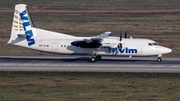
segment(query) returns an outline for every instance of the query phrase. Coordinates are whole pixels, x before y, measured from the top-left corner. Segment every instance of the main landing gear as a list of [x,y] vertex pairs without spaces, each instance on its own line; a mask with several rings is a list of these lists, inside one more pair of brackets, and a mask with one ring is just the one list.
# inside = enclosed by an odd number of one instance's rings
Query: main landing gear
[[103,58],[99,55],[95,56],[90,57],[90,61],[93,62],[95,62],[97,60],[101,60]]
[[97,60],[101,60],[103,58],[101,56],[96,54],[97,52],[97,51],[101,50],[99,49],[96,51],[95,52],[93,48],[92,50],[92,56],[90,57],[90,61],[93,62],[95,62]]
[[90,61],[93,62],[97,61],[96,60],[96,58],[94,57],[90,57]]
[[159,54],[157,60],[157,62],[161,62],[162,60],[162,54]]

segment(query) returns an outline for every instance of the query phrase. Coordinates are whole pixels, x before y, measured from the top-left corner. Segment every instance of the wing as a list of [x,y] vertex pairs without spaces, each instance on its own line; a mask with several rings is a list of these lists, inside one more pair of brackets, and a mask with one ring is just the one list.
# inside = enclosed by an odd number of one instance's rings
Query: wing
[[112,32],[104,32],[103,34],[96,36],[92,36],[95,38],[107,38],[112,35]]
[[106,38],[112,35],[112,33],[110,32],[106,32],[102,34],[97,36],[93,36],[93,37],[81,40],[73,41],[71,44],[78,47],[85,48],[98,48],[102,46],[102,43],[101,43],[103,40],[103,38]]
[[75,46],[83,48],[95,48],[106,47],[117,48],[120,42],[119,40],[113,39],[111,39],[107,38],[113,34],[110,32],[106,32],[100,35],[89,38],[88,38],[81,40],[74,41],[71,43],[74,47]]
[[85,48],[98,48],[102,46],[102,43],[100,43],[104,40],[101,38],[91,38],[89,39],[80,40],[76,41],[73,41],[71,44],[78,47]]
[[80,47],[83,48],[96,48],[105,47],[118,48],[118,47],[121,42],[118,40],[106,38],[89,38],[91,39],[86,39],[75,41],[74,40],[71,44],[74,46]]

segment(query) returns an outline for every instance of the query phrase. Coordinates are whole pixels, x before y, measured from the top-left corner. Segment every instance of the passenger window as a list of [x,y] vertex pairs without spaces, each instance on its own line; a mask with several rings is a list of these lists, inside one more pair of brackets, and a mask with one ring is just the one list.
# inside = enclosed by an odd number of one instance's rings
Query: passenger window
[[60,46],[63,47],[63,45]]

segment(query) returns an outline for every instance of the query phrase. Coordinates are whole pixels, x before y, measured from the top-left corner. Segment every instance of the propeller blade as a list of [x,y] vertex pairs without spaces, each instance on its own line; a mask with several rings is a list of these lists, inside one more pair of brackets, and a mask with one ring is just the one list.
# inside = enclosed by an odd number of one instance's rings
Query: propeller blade
[[122,45],[121,42],[118,46],[118,49],[122,49]]
[[125,38],[127,38],[127,30],[125,33]]
[[122,44],[120,42],[120,49],[122,49]]
[[118,49],[122,49],[122,42],[121,44],[122,38],[122,30],[120,33],[120,42],[118,46]]
[[120,37],[120,41],[122,41],[122,32],[121,30]]

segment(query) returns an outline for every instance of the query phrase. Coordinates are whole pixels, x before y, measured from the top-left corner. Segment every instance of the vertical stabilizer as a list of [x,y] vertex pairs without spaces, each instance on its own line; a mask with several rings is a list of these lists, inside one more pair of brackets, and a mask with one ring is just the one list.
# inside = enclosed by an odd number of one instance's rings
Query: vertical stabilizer
[[12,26],[10,39],[9,39],[8,43],[15,44],[17,44],[23,40],[26,40],[28,46],[34,45],[35,43],[34,36],[35,38],[35,31],[33,31],[34,24],[33,26],[33,24],[27,8],[25,7],[28,7],[24,4],[19,4],[15,5],[15,7],[13,21]]

